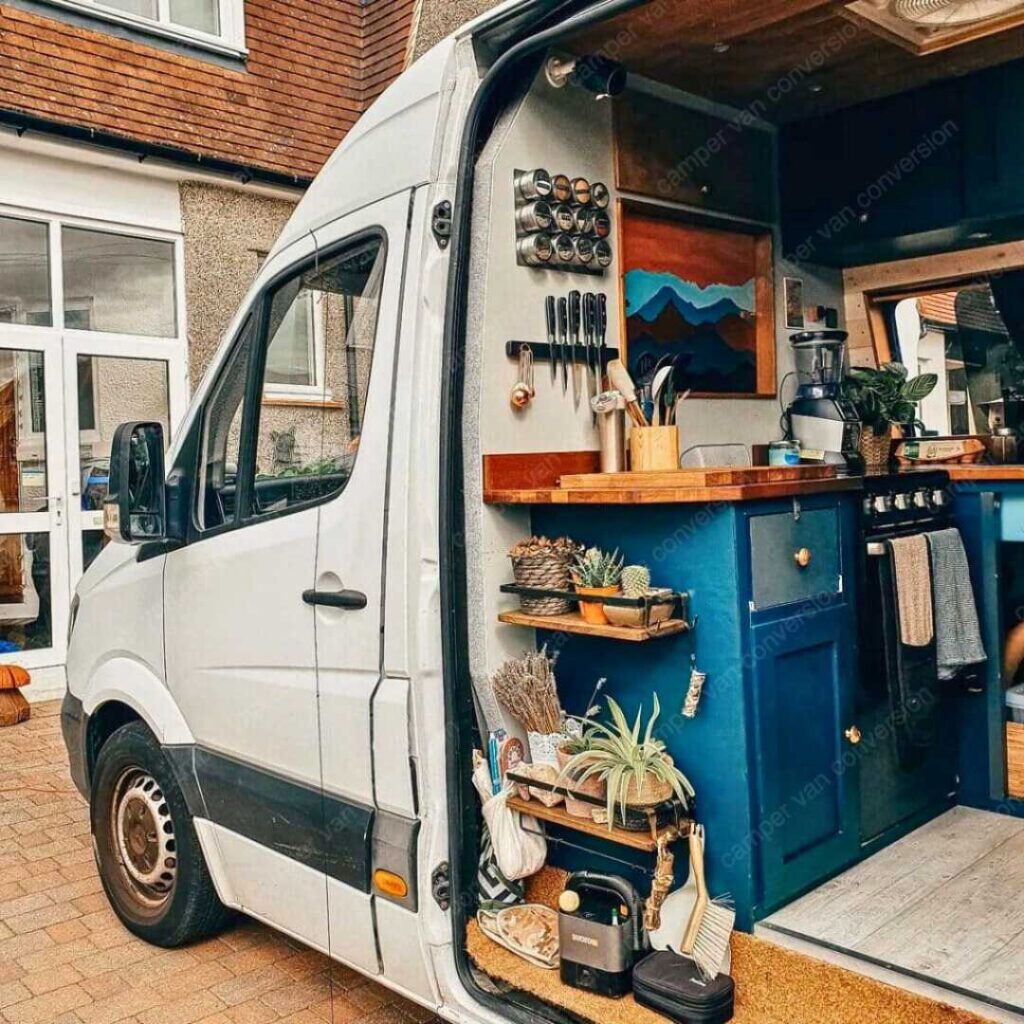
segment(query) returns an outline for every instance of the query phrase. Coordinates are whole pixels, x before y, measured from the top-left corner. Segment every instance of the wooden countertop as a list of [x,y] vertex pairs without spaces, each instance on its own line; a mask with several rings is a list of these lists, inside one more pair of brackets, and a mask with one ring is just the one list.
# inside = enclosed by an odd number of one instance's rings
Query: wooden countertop
[[553,453],[484,455],[484,501],[488,504],[636,505],[735,502],[859,490],[863,482],[857,477],[838,477],[832,469],[824,467],[784,467],[716,468],[655,473],[627,473],[603,477],[598,474],[598,452],[563,452]]
[[953,481],[975,481],[979,482],[994,481],[1024,481],[1024,465],[1018,465],[953,464],[946,466],[938,466],[933,468],[945,470]]

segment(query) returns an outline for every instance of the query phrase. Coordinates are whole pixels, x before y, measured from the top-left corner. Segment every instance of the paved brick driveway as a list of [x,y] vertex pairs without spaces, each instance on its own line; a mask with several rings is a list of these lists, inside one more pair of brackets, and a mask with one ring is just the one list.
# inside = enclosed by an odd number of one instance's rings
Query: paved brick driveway
[[137,940],[120,925],[108,907],[93,864],[86,808],[68,778],[57,704],[35,705],[33,719],[24,725],[0,730],[0,1020],[6,1024],[192,1024],[262,1024],[278,1020],[296,1024],[407,1024],[434,1020],[431,1014],[304,947],[248,920],[218,938],[183,950],[161,951]]

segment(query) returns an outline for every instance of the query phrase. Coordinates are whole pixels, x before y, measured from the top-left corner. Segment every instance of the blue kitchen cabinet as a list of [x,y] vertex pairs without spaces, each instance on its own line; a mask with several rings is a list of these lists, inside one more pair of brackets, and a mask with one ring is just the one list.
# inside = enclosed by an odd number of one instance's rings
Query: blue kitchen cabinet
[[[622,551],[627,561],[649,564],[656,584],[688,592],[690,614],[698,619],[697,631],[641,644],[539,631],[538,640],[558,652],[557,679],[567,712],[582,715],[598,676],[632,719],[642,705],[647,715],[656,692],[664,712],[657,732],[697,789],[697,819],[708,828],[707,867],[712,894],[730,893],[736,902],[739,926],[745,929],[790,897],[840,871],[857,856],[857,771],[843,762],[857,656],[853,585],[857,496],[818,495],[799,500],[632,507],[600,506],[535,506],[532,515],[532,530]],[[708,677],[698,714],[692,721],[681,714],[692,658]],[[551,856],[569,867],[581,866],[556,846]],[[685,856],[678,857],[677,878],[685,876]],[[805,548],[811,560],[801,567],[796,557]]]
[[759,623],[751,629],[753,730],[756,793],[755,831],[762,878],[762,910],[767,913],[857,859],[859,848],[859,815],[853,698],[855,651],[851,642],[849,609],[843,604],[825,608],[806,607],[795,614]]

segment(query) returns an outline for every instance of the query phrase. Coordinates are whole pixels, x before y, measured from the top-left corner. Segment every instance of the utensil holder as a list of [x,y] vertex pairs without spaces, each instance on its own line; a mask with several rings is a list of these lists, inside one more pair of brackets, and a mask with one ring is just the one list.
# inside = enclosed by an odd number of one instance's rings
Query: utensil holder
[[679,468],[679,434],[677,425],[647,427],[633,426],[630,432],[629,439],[631,470],[635,472],[656,471],[671,471]]

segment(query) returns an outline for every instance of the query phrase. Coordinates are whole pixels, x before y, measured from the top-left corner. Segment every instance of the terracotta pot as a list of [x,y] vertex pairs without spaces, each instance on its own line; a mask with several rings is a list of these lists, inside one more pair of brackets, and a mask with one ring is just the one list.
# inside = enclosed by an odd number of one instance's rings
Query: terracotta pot
[[[595,602],[579,601],[580,612],[585,622],[594,625],[608,625],[609,621],[604,612],[602,604]],[[602,597],[617,596],[620,592],[619,586],[598,588],[584,587],[576,585],[576,592],[582,595],[590,595]]]
[[879,437],[874,434],[872,429],[868,427],[863,427],[859,448],[867,470],[883,470],[888,467],[893,439],[891,434],[887,433]]
[[[569,786],[567,781],[563,779],[560,784],[565,786],[568,790],[603,799],[606,790],[605,781],[596,776],[587,779],[582,784]],[[594,808],[593,804],[575,799],[567,794],[566,799],[566,811],[570,816],[591,819]],[[565,769],[573,755],[559,747],[556,754],[560,775]]]

